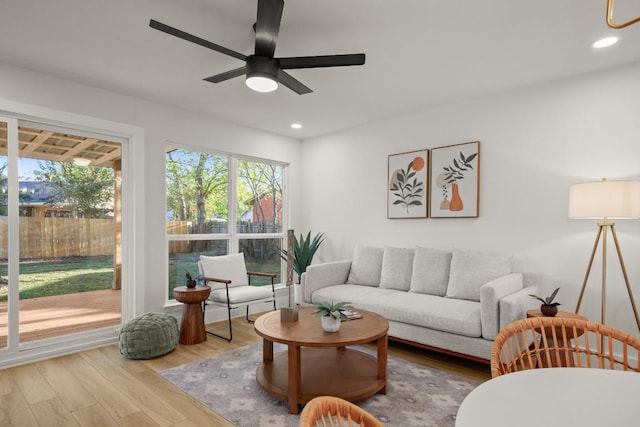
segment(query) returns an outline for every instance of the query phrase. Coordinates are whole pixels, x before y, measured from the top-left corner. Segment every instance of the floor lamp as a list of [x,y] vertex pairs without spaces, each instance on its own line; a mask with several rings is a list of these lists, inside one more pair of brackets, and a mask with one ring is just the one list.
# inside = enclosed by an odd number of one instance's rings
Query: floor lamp
[[619,244],[615,228],[615,223],[610,219],[640,219],[640,182],[630,181],[608,181],[604,177],[602,181],[571,185],[570,189],[569,204],[569,218],[600,219],[596,238],[578,300],[575,312],[579,312],[581,304],[599,242],[602,241],[602,278],[601,301],[601,323],[605,323],[606,313],[607,233],[611,232],[622,271],[628,294],[638,328],[640,332],[640,321]]

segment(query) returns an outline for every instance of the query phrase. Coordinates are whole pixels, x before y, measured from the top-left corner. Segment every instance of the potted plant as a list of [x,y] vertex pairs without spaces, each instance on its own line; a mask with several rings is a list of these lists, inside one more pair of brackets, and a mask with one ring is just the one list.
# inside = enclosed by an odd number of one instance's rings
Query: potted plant
[[197,283],[192,277],[190,273],[188,271],[185,275],[185,286],[188,288],[195,288]]
[[337,332],[340,327],[341,321],[349,319],[345,313],[351,309],[350,302],[336,302],[338,303],[330,302],[319,302],[313,304],[314,308],[314,313],[320,317],[321,317],[322,327],[325,332]]
[[542,302],[540,310],[544,316],[554,316],[557,314],[558,310],[557,306],[562,305],[557,302],[553,302],[560,288],[556,288],[551,295],[545,298],[540,297],[532,294],[528,295]]
[[[305,239],[301,232],[299,240],[293,235],[293,269],[296,273],[298,277],[297,283],[300,283],[301,276],[312,262],[314,256],[320,246],[324,240],[324,233],[317,233],[313,239],[311,239],[309,231]],[[280,249],[281,258],[287,262],[288,257],[288,251],[284,249]]]

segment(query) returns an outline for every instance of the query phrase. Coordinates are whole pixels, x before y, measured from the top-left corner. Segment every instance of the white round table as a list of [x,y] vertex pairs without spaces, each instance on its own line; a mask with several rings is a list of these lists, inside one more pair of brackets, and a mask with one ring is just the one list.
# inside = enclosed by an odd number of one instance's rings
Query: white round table
[[640,426],[640,373],[600,369],[578,368],[548,368],[529,370],[506,374],[492,379],[482,384],[471,392],[462,403],[456,417],[456,427],[504,427],[577,426],[581,427]]

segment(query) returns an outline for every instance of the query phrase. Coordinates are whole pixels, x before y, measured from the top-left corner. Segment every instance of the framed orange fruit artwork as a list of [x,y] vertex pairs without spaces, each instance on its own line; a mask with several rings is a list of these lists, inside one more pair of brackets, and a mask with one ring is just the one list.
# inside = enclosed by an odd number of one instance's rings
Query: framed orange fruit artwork
[[391,219],[412,218],[426,218],[428,210],[429,149],[388,155],[387,205],[387,217]]

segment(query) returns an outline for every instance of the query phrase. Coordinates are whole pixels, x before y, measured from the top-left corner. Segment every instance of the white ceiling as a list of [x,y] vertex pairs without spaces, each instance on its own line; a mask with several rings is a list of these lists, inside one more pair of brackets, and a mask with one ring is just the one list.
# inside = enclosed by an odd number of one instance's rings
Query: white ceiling
[[[391,1],[369,0],[287,0],[285,6],[275,57],[365,52],[366,64],[360,67],[328,68],[289,71],[315,92],[301,96],[283,87],[270,94],[260,94],[247,89],[242,77],[218,84],[206,83],[203,78],[241,66],[241,61],[151,29],[148,25],[151,18],[245,54],[253,53],[253,26],[258,0],[2,0],[0,10],[0,60],[98,87],[210,115],[258,129],[303,139],[504,90],[594,71],[640,60],[640,22],[622,30],[610,30],[605,23],[605,0],[413,0]],[[640,14],[640,3],[636,0],[617,0],[615,17],[618,22]],[[589,47],[594,40],[611,33],[620,36],[619,44],[599,52]],[[288,128],[292,121],[305,125],[300,131]]]

